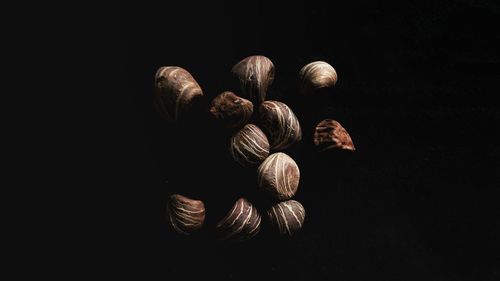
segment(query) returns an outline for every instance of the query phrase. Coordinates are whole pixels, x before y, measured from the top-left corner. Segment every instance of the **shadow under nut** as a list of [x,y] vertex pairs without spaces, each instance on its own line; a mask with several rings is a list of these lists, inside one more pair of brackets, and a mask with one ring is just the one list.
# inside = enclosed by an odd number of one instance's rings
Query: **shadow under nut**
[[209,112],[214,118],[222,123],[225,127],[230,128],[234,128],[242,126],[248,122],[251,117],[253,113],[253,106],[252,102],[246,99],[239,97],[232,92],[227,91],[220,94],[213,99],[211,105]]
[[203,202],[199,200],[194,200],[178,194],[170,195],[169,201],[167,203],[167,211],[166,215],[168,220],[175,231],[181,234],[187,235],[198,230],[202,228],[205,218],[205,207]]
[[302,140],[302,133],[299,121],[291,109],[284,103],[277,101],[265,101],[260,105],[258,115],[259,122],[268,137],[270,144],[272,150],[283,150]]
[[216,227],[220,240],[229,240],[235,242],[245,241],[253,237],[259,233],[260,229],[261,217],[256,208],[247,200],[243,198],[239,198],[236,202],[228,214],[220,221],[218,223]]
[[338,77],[335,69],[329,64],[325,62],[321,61],[316,61],[308,64],[301,69],[299,73],[299,92],[305,95],[309,94],[313,94],[317,89],[324,88],[334,87],[337,82]]
[[316,125],[313,140],[314,144],[320,152],[331,149],[342,149],[351,151],[355,151],[355,148],[351,138],[347,131],[342,127],[340,123],[332,119],[325,119]]
[[233,159],[243,166],[247,166],[256,165],[260,164],[269,154],[269,145],[268,140],[266,136],[260,128],[253,124],[247,124],[239,131],[231,137],[230,144],[230,152]]
[[270,155],[258,168],[257,173],[257,180],[259,188],[260,188],[274,198],[280,200],[287,200],[294,196],[298,188],[300,177],[300,171],[298,166],[292,158],[284,153],[279,152]]
[[290,200],[282,202],[276,204],[268,210],[268,216],[272,225],[278,230],[280,234],[285,235],[291,236],[301,229],[304,223],[305,217],[305,210],[301,203],[297,201],[293,200]]
[[195,100],[203,96],[203,93],[199,85],[188,71],[180,67],[172,66],[160,67],[156,73],[155,78],[155,104],[156,108],[163,117],[168,120],[173,121],[180,119],[184,115],[189,112]]
[[270,59],[264,56],[251,56],[242,60],[232,67],[232,72],[238,80],[240,84],[242,92],[242,96],[249,99],[253,102],[257,104],[265,100],[267,94],[267,90],[274,80],[275,68]]

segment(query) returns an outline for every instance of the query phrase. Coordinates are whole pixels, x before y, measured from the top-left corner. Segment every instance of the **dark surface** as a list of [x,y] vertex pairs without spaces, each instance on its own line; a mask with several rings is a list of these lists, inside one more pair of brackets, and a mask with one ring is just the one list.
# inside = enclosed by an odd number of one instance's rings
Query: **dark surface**
[[[500,65],[499,46],[500,5],[493,1],[363,1],[283,2],[274,4],[258,1],[215,5],[209,1],[203,4],[192,2],[121,5],[121,21],[124,73],[122,77],[123,96],[130,96],[110,126],[116,135],[108,145],[115,154],[104,166],[109,165],[115,178],[110,184],[117,195],[116,236],[110,237],[118,273],[148,275],[153,274],[165,279],[268,280],[274,278],[295,280],[500,280],[500,222],[498,202],[500,145],[498,139],[500,115],[496,97],[500,92]],[[253,54],[267,55],[276,66],[276,78],[268,97],[286,102],[296,112],[304,133],[303,142],[288,151],[301,168],[301,181],[296,198],[307,210],[304,230],[291,240],[273,236],[265,222],[262,233],[253,240],[239,245],[227,245],[216,242],[212,234],[213,226],[231,207],[239,196],[246,196],[261,209],[268,204],[255,189],[254,171],[241,169],[228,159],[227,133],[214,127],[205,116],[199,116],[195,123],[173,126],[163,123],[152,109],[153,80],[156,69],[164,65],[183,66],[194,76],[204,91],[207,101],[224,90],[240,91],[231,84],[230,68],[240,59]],[[173,192],[204,200],[207,211],[207,228],[198,235],[183,238],[168,229],[163,218],[167,196]],[[296,97],[296,77],[301,67],[312,60],[323,60],[332,64],[339,74],[338,86],[321,98],[304,101]],[[323,117],[338,120],[349,132],[357,149],[355,153],[315,153],[312,146],[312,129]]]

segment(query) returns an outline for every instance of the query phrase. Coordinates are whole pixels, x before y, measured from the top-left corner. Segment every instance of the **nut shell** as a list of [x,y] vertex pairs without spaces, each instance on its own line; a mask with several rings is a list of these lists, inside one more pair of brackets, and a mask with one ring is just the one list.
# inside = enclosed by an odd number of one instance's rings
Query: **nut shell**
[[243,97],[247,98],[256,104],[259,104],[266,99],[267,91],[274,80],[275,68],[270,59],[264,56],[251,56],[242,60],[232,67],[232,72],[239,81],[241,88]]
[[213,99],[210,110],[210,114],[217,120],[221,122],[225,127],[229,128],[233,128],[240,127],[247,123],[251,117],[253,113],[253,106],[252,102],[246,99],[239,97],[232,92],[227,91],[220,94]]
[[247,200],[243,198],[239,198],[230,211],[217,225],[217,231],[221,240],[227,240],[235,242],[245,241],[253,237],[259,233],[260,229],[261,217],[256,208]]
[[280,200],[287,200],[294,196],[298,188],[300,177],[300,171],[295,161],[289,156],[284,153],[279,152],[270,155],[258,168],[257,173],[257,181],[260,188],[274,198]]
[[281,235],[285,235],[292,236],[301,229],[304,223],[305,217],[305,210],[301,203],[297,201],[293,200],[290,200],[282,202],[276,204],[268,210],[268,214],[271,224],[278,230]]
[[299,73],[299,92],[304,95],[314,94],[317,89],[323,88],[334,87],[337,82],[338,77],[335,69],[329,64],[325,62],[321,61],[316,61],[308,64],[301,69]]
[[155,76],[155,106],[158,112],[166,119],[170,121],[174,121],[184,118],[184,115],[188,114],[194,103],[197,99],[202,97],[203,93],[199,85],[189,72],[181,67],[171,66],[165,67],[165,66],[158,69]]
[[318,124],[315,129],[313,140],[315,145],[320,152],[331,149],[340,149],[352,151],[355,151],[355,148],[351,138],[347,131],[342,127],[340,123],[332,119],[325,119]]
[[230,146],[230,152],[233,159],[243,166],[248,166],[257,165],[264,161],[269,154],[269,143],[267,137],[260,128],[253,124],[247,124],[239,131],[231,137]]
[[286,149],[298,142],[302,139],[302,134],[301,127],[297,118],[291,109],[284,103],[277,101],[265,101],[260,105],[258,114],[259,124],[267,135],[272,150],[277,151]]
[[199,200],[194,200],[178,194],[170,195],[169,201],[167,203],[167,219],[170,223],[174,230],[179,233],[187,235],[192,233],[202,228],[205,218],[205,210],[204,203]]

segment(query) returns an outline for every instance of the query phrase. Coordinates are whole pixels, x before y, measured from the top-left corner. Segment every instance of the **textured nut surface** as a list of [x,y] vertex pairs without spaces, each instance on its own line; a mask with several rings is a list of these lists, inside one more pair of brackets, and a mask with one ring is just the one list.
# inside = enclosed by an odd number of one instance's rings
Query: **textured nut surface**
[[282,150],[288,148],[302,139],[302,131],[298,119],[290,108],[284,103],[276,101],[265,101],[260,105],[258,114],[259,124],[267,135],[272,150]]
[[305,218],[305,210],[301,203],[297,201],[293,200],[289,200],[276,204],[268,210],[268,214],[271,224],[277,228],[280,234],[285,235],[291,236],[295,233],[302,228]]
[[329,64],[325,62],[321,61],[316,61],[308,64],[301,69],[299,73],[299,92],[304,95],[313,94],[317,89],[330,87],[334,87],[337,81],[337,73],[335,69]]
[[189,234],[202,228],[205,218],[205,210],[204,203],[199,200],[194,200],[178,194],[170,195],[169,201],[167,203],[167,218],[170,223],[175,231],[182,234]]
[[233,128],[240,127],[246,124],[251,117],[253,112],[253,106],[252,102],[246,99],[239,97],[232,92],[227,91],[220,94],[213,99],[210,110],[211,115],[217,120],[219,120],[225,127],[229,128]]
[[259,233],[260,229],[261,217],[256,208],[247,200],[243,198],[239,198],[230,211],[217,225],[217,231],[221,240],[228,240],[238,242],[247,240],[253,237]]
[[316,147],[321,151],[337,148],[346,150],[355,151],[355,148],[351,138],[347,131],[342,127],[340,123],[332,119],[326,119],[317,124],[315,130],[313,140]]
[[274,80],[275,70],[274,66],[270,59],[264,56],[251,56],[246,58],[245,58],[232,67],[232,72],[239,81],[241,88],[243,97],[247,98],[256,104],[258,104],[266,99],[267,91]]
[[253,124],[247,124],[239,131],[231,137],[230,146],[230,152],[233,159],[243,166],[248,166],[260,164],[269,154],[269,145],[268,140],[266,136],[259,127]]
[[294,196],[298,188],[300,177],[300,171],[295,161],[289,156],[284,153],[279,152],[270,155],[258,168],[257,173],[257,181],[259,187],[274,198],[280,200],[287,200]]
[[155,106],[161,115],[168,120],[172,121],[180,119],[184,114],[188,113],[195,99],[200,98],[204,94],[196,81],[188,71],[180,67],[172,66],[158,68],[155,77]]

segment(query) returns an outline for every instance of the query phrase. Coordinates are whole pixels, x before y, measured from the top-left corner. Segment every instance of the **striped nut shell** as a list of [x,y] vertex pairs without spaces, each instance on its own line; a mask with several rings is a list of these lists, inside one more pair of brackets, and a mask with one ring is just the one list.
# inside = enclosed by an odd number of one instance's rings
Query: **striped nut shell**
[[167,204],[167,219],[175,231],[181,234],[185,234],[187,235],[202,228],[205,218],[205,210],[204,203],[199,200],[194,200],[178,194],[173,194],[175,195],[171,195]]
[[243,198],[239,198],[236,202],[229,213],[220,221],[218,223],[216,227],[220,239],[236,242],[247,240],[253,237],[259,233],[260,229],[261,217],[256,208],[247,200]]
[[248,166],[257,165],[261,163],[268,156],[269,152],[269,145],[268,140],[266,136],[259,127],[253,124],[247,124],[239,131],[231,137],[230,144],[230,152],[233,159],[243,166]]
[[232,67],[232,72],[239,81],[243,96],[249,99],[256,104],[258,104],[266,99],[267,91],[274,79],[275,71],[274,66],[270,59],[264,56],[251,56],[242,60]]
[[313,94],[318,89],[323,88],[334,87],[336,83],[338,78],[337,73],[333,67],[329,64],[325,62],[321,61],[316,61],[308,64],[301,69],[299,73],[299,92],[304,95]]
[[210,109],[210,113],[214,118],[222,123],[225,127],[229,128],[233,128],[240,127],[247,123],[251,117],[253,113],[253,106],[252,102],[246,99],[239,97],[232,92],[227,91],[220,94],[213,99]]
[[351,138],[347,131],[342,127],[340,123],[332,119],[326,119],[317,124],[315,130],[313,140],[315,145],[319,150],[320,152],[323,151],[336,148],[351,151],[355,151],[355,148]]
[[189,111],[194,101],[204,95],[199,85],[189,72],[180,67],[172,66],[158,68],[155,78],[155,107],[163,117],[170,121],[174,121],[179,119]]
[[270,155],[258,168],[257,175],[258,186],[274,198],[280,200],[287,200],[294,196],[298,188],[300,177],[300,171],[295,161],[289,156],[284,153],[279,152]]
[[282,202],[276,204],[267,211],[268,215],[272,225],[278,230],[280,234],[285,235],[291,236],[302,228],[305,218],[305,210],[301,203],[297,201],[293,200],[290,200]]
[[297,118],[291,109],[284,103],[276,101],[265,101],[259,106],[258,118],[263,130],[267,134],[270,144],[272,150],[276,151],[288,148],[302,139],[301,127]]

